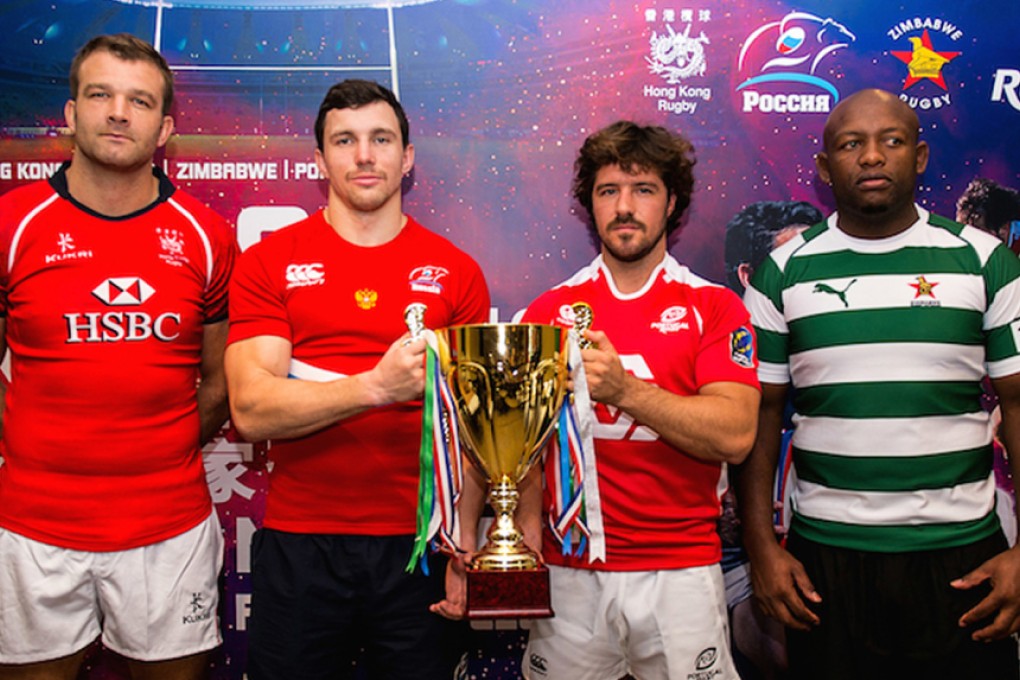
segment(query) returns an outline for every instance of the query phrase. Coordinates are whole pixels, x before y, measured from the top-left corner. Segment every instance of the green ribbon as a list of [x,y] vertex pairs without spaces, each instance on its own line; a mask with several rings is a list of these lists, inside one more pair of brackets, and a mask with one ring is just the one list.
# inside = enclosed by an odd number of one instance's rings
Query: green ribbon
[[428,576],[429,570],[425,557],[429,540],[428,535],[434,501],[434,477],[435,473],[434,464],[435,447],[434,436],[434,420],[437,416],[434,406],[435,384],[437,369],[437,358],[436,353],[431,346],[426,346],[426,370],[422,417],[422,430],[419,454],[419,482],[415,540],[411,557],[405,569],[406,573],[413,573],[416,563],[420,562],[424,573]]

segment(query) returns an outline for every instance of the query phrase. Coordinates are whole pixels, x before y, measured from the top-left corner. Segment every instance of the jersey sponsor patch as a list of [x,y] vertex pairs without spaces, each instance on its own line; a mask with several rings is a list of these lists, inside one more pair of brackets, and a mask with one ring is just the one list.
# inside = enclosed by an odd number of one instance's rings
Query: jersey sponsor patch
[[742,326],[730,334],[731,360],[738,365],[747,368],[753,368],[754,362],[754,346],[752,332],[746,327]]
[[128,305],[137,306],[147,301],[155,293],[155,289],[140,277],[114,277],[105,280],[92,290],[92,294],[107,305],[116,306]]
[[322,263],[307,263],[303,264],[289,264],[286,269],[285,275],[288,290],[296,287],[300,287],[318,285],[323,285],[325,281],[324,267]]
[[659,321],[651,323],[652,328],[663,334],[675,333],[680,331],[689,329],[689,324],[684,320],[688,312],[687,308],[683,306],[671,306],[661,312]]
[[411,290],[417,292],[424,292],[436,294],[441,294],[443,290],[443,285],[439,282],[449,274],[449,270],[441,266],[425,265],[416,267],[409,273],[409,285]]

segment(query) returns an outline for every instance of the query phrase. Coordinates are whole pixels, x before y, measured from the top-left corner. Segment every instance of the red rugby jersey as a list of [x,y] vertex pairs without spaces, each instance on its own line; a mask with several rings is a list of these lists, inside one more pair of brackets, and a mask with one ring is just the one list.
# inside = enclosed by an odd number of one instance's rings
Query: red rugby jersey
[[[424,321],[427,328],[483,322],[489,317],[489,293],[480,269],[468,255],[411,219],[392,241],[375,247],[362,247],[347,242],[332,229],[321,212],[268,236],[242,254],[232,287],[230,343],[262,335],[279,336],[292,342],[292,378],[326,380],[370,370],[394,341],[407,331],[403,310],[414,301],[427,305]],[[421,428],[421,401],[413,401],[372,409],[299,439],[273,441],[270,451],[272,467],[264,526],[289,532],[376,535],[414,534],[415,526]]]
[[204,324],[226,320],[228,280],[237,251],[233,233],[223,219],[198,201],[178,191],[158,169],[159,199],[139,212],[119,218],[104,217],[75,202],[67,193],[65,166],[49,181],[30,185],[0,196],[0,311],[5,317],[12,376],[5,403],[3,430],[5,464],[0,469],[0,526],[44,543],[88,551],[123,550],[164,540],[191,528],[208,516],[212,508],[201,459],[196,391]]
[[[585,301],[594,311],[592,329],[606,332],[629,372],[677,395],[695,395],[703,385],[725,381],[758,386],[752,334],[748,314],[738,297],[727,288],[705,281],[667,255],[642,290],[626,295],[617,291],[601,257],[564,282],[537,298],[528,308],[522,321],[573,326],[572,304]],[[719,562],[722,547],[715,527],[726,482],[725,465],[700,461],[662,441],[656,433],[617,409],[596,403],[595,447],[606,538],[607,562],[589,564],[586,557],[564,556],[547,526],[542,548],[548,564],[617,571],[683,568]],[[553,507],[547,488],[544,507]]]

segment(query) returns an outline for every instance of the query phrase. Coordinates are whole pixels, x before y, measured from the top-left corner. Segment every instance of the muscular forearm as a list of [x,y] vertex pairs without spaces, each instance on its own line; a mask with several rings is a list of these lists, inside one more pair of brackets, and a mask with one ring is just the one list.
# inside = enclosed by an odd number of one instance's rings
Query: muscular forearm
[[746,456],[754,441],[759,395],[755,388],[737,383],[718,383],[708,386],[697,395],[678,396],[628,374],[616,405],[639,422],[655,431],[669,444],[698,459],[713,462],[739,463]]
[[327,382],[318,382],[279,377],[265,373],[250,377],[244,385],[231,386],[230,409],[234,425],[245,438],[251,441],[298,438],[310,434],[383,403],[372,386],[372,382],[364,373]]

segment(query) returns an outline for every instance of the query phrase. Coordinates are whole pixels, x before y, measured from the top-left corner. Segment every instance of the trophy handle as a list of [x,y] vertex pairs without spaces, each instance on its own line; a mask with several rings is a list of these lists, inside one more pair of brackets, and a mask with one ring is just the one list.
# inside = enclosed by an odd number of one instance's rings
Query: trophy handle
[[[563,393],[562,367],[558,358],[542,360],[531,375],[530,389],[532,394],[538,396],[532,401],[557,414],[562,404]],[[521,477],[536,463],[558,420],[555,415],[547,418],[543,417],[531,419],[527,424],[530,430],[526,432],[526,441],[533,443],[518,471]]]
[[492,410],[492,397],[491,380],[483,364],[462,359],[460,362],[451,365],[449,373],[449,382],[456,387],[453,396],[455,400],[463,411],[457,415],[458,425],[461,435],[470,445],[464,447],[475,465],[488,477],[489,472],[484,460],[476,453],[477,439],[471,430],[468,416],[481,411],[486,414]]

